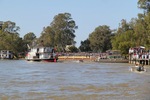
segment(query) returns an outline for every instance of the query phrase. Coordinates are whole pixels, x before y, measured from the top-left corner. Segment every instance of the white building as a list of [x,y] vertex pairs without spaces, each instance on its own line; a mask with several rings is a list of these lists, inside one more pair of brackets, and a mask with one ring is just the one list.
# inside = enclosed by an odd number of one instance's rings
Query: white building
[[6,50],[1,50],[0,53],[0,58],[3,59],[13,59],[14,56],[12,51]]

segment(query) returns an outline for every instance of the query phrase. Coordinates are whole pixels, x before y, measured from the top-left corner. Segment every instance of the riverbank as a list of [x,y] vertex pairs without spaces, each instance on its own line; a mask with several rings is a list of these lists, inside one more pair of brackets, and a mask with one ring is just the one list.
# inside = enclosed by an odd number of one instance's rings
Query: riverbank
[[108,63],[128,63],[128,60],[126,59],[101,59],[97,60],[97,57],[93,56],[89,57],[90,56],[86,57],[88,56],[59,56],[58,59],[60,61],[71,61],[78,60],[82,60],[88,62],[86,61],[95,62]]

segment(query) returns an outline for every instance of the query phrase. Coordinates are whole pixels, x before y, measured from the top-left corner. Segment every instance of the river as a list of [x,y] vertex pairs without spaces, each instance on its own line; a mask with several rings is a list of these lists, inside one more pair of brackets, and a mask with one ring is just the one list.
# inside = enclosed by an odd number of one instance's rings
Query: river
[[104,63],[88,62],[78,63],[74,61],[69,61],[53,63],[39,62],[30,62],[23,60],[0,60],[0,100],[150,100],[150,67],[146,67],[148,72],[142,73],[129,72],[128,68],[134,66],[126,63]]

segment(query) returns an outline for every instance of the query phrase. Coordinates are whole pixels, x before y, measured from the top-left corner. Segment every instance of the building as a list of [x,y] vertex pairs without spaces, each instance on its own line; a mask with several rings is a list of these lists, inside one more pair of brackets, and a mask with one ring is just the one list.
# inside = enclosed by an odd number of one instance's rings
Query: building
[[97,61],[104,61],[105,59],[106,62],[110,62],[108,61],[113,62],[113,61],[116,62],[121,62],[119,63],[123,62],[123,63],[128,61],[122,57],[124,56],[122,56],[120,50],[109,50],[107,51],[105,52],[107,53],[100,53],[98,59],[97,57]]
[[148,51],[146,51],[145,47],[141,46],[137,47],[131,48],[129,50],[129,63],[131,63],[136,64],[137,62],[141,64],[150,65],[150,52]]
[[123,58],[121,54],[120,50],[109,50],[107,51],[106,51],[108,55],[107,56],[108,59],[122,59]]
[[0,53],[0,59],[13,59],[14,56],[12,51],[6,50],[1,50]]

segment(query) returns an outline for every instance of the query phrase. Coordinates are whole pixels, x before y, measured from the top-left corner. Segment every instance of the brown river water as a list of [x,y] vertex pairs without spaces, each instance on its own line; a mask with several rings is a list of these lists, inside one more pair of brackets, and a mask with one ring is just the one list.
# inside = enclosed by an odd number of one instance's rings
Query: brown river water
[[39,62],[30,62],[23,60],[0,60],[0,100],[150,100],[150,67],[146,67],[148,71],[144,73],[130,72],[129,67],[134,66],[126,63],[105,63],[87,62],[79,63],[75,61],[69,61],[53,63]]

